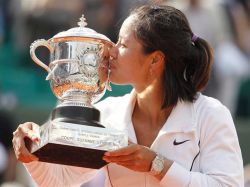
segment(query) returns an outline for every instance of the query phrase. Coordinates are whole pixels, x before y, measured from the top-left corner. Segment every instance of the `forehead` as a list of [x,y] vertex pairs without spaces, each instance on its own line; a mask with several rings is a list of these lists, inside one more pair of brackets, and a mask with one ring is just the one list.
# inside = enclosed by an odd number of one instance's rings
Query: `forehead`
[[121,27],[119,34],[119,36],[123,38],[127,38],[133,36],[134,33],[133,28],[133,22],[135,21],[133,16],[128,16],[130,17],[126,18]]

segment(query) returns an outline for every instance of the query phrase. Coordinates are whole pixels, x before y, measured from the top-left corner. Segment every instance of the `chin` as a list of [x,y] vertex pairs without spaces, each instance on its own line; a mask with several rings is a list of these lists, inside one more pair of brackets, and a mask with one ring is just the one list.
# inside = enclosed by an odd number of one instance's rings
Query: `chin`
[[125,86],[126,85],[131,85],[131,84],[127,82],[117,81],[110,81],[112,84],[117,85]]
[[119,85],[127,85],[129,84],[125,81],[121,79],[121,77],[118,78],[110,76],[110,81],[112,84]]
[[109,76],[110,82],[112,82],[113,84],[117,84],[115,83],[119,82],[119,78],[115,76],[115,74],[111,72],[110,77]]
[[128,80],[127,78],[123,78],[123,77],[116,74],[112,74],[112,73],[111,71],[110,77],[110,81],[112,84],[119,85],[130,85],[131,84]]
[[127,83],[113,82],[112,81],[110,82],[114,85],[118,85],[122,86],[131,85]]

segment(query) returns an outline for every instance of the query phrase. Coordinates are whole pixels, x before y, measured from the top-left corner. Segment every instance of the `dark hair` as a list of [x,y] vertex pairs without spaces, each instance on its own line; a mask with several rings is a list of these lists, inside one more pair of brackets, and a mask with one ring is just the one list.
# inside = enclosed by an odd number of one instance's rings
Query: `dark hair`
[[203,90],[207,84],[209,79],[212,63],[212,52],[210,47],[206,41],[199,37],[192,41],[193,34],[186,17],[180,10],[169,6],[159,5],[161,6],[149,5],[145,5],[132,11],[130,15],[133,15],[135,20],[132,26],[135,32],[135,36],[143,46],[146,54],[159,50],[165,54],[165,60],[164,79],[163,81],[165,89],[165,96],[162,107],[164,108],[170,106],[176,105],[179,99],[192,102],[196,99],[197,92]]

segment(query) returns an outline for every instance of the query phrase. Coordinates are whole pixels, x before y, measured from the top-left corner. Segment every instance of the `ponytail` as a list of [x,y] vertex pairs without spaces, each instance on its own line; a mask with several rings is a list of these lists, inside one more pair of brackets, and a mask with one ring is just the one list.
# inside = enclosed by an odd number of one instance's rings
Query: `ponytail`
[[211,69],[213,62],[213,57],[212,50],[208,43],[203,39],[199,37],[194,41],[193,42],[193,50],[194,50],[193,54],[191,61],[192,67],[189,68],[193,68],[193,75],[191,75],[191,81],[196,92],[198,91],[202,91],[206,86],[208,82],[210,77]]
[[[162,107],[163,108],[175,105],[179,99],[192,102],[196,99],[197,92],[202,91],[206,86],[208,82],[210,77],[211,69],[213,63],[213,59],[212,50],[208,43],[203,39],[199,37],[193,37],[190,40],[189,47],[186,47],[187,50],[183,56],[183,58],[178,57],[179,61],[176,59],[172,60],[170,57],[168,60],[165,67],[164,80],[164,86],[166,90],[166,93]],[[177,68],[172,64],[184,64]],[[179,50],[179,54],[181,54]]]

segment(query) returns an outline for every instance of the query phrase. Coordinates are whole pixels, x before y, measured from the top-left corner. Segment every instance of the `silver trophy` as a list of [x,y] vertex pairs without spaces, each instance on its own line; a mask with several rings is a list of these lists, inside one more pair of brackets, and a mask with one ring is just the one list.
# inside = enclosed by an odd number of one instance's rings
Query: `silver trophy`
[[[69,165],[93,168],[100,168],[107,163],[101,159],[105,151],[117,149],[126,146],[128,142],[127,134],[113,129],[104,128],[99,122],[100,112],[91,105],[99,100],[104,94],[106,89],[110,89],[109,80],[109,50],[113,44],[107,37],[87,27],[84,16],[83,15],[78,23],[79,26],[57,34],[49,40],[40,39],[32,43],[30,49],[31,57],[35,63],[44,68],[48,73],[46,80],[49,80],[51,88],[54,94],[58,99],[60,104],[53,109],[50,121],[40,128],[40,132],[41,141],[37,143],[25,142],[30,151],[38,157],[40,161]],[[37,58],[35,53],[36,47],[44,46],[48,48],[50,52],[50,62],[48,66]]]

